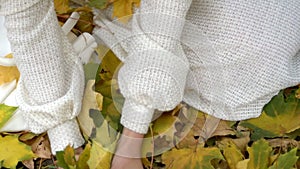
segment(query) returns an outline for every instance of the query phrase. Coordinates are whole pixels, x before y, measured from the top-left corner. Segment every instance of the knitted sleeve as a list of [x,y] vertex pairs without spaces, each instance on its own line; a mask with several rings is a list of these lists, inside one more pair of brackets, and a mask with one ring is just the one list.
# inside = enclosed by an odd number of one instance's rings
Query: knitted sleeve
[[21,73],[21,77],[18,86],[17,102],[27,125],[30,131],[37,133],[48,131],[53,154],[54,152],[62,149],[69,144],[79,147],[83,142],[83,140],[76,122],[75,117],[79,112],[81,107],[81,101],[84,85],[83,69],[70,44],[58,24],[54,9],[53,1],[47,0],[0,0],[1,7],[0,10],[1,14],[5,15],[8,38],[10,42],[15,60],[18,68]]
[[[124,60],[124,64],[121,68],[118,75],[119,85],[121,92],[125,98],[125,102],[122,111],[121,123],[126,127],[138,133],[146,133],[155,109],[165,111],[173,108],[182,101],[186,80],[187,73],[189,68],[188,61],[181,47],[180,38],[184,25],[185,16],[189,8],[191,0],[144,0],[140,8],[133,17],[131,24],[131,31],[127,32],[128,29],[121,29],[120,24],[116,23],[114,25],[106,24],[113,33],[114,37],[108,38],[106,29],[100,30],[95,30],[95,34],[103,41],[114,50],[117,47],[112,44],[112,39],[116,38],[127,52],[127,56]],[[125,56],[118,56],[122,58]]]

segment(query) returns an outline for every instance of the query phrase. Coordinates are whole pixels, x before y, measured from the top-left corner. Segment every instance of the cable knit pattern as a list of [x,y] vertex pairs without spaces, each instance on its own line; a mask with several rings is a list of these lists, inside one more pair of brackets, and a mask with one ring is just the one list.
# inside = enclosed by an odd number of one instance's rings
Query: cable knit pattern
[[37,133],[41,133],[50,129],[49,134],[53,153],[62,149],[69,144],[78,146],[83,144],[83,139],[80,133],[79,128],[74,118],[80,112],[84,83],[83,69],[79,60],[67,39],[58,24],[54,9],[53,2],[48,0],[31,1],[25,0],[0,0],[1,8],[1,13],[6,15],[6,25],[8,32],[8,38],[11,44],[16,63],[21,73],[21,78],[18,87],[17,101],[19,105],[19,111],[21,111],[30,131]]
[[111,21],[107,11],[96,11],[97,16],[95,22],[103,27],[94,30],[94,35],[112,49],[124,63],[119,73],[119,83],[121,91],[126,99],[122,112],[121,123],[126,127],[139,133],[145,133],[152,117],[154,109],[167,110],[172,108],[182,99],[192,106],[216,117],[228,120],[242,120],[259,116],[264,105],[281,89],[300,83],[300,1],[294,0],[290,1],[268,0],[263,1],[199,0],[188,1],[182,0],[145,0],[131,21],[125,26],[115,21]]

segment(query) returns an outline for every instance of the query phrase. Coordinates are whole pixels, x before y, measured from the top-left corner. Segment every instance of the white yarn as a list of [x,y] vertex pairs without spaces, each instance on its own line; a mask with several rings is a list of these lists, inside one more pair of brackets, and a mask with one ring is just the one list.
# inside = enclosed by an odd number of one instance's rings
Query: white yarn
[[[221,119],[232,120],[242,120],[259,116],[264,105],[281,89],[300,83],[300,1],[276,1],[272,0],[258,1],[254,0],[248,1],[235,1],[225,0],[221,1],[201,0],[186,1],[182,0],[144,0],[132,21],[126,27],[115,21],[109,21],[110,16],[106,17],[107,12],[97,11],[96,23],[103,26],[94,30],[95,36],[111,48],[124,63],[119,73],[119,83],[121,91],[126,100],[123,109],[121,122],[125,127],[140,133],[146,133],[153,114],[153,109],[167,110],[172,108],[183,99],[187,103],[196,108]],[[189,64],[189,70],[186,72],[186,64]],[[186,21],[182,24],[184,17]]]
[[41,133],[49,130],[48,133],[51,143],[52,153],[61,150],[69,144],[79,147],[84,141],[80,133],[79,127],[75,119],[81,108],[81,103],[84,86],[84,78],[82,65],[63,32],[58,24],[52,1],[44,0],[26,0],[22,1],[8,0],[0,0],[1,7],[0,12],[6,16],[6,23],[8,38],[10,42],[16,63],[21,73],[21,78],[18,86],[17,99],[19,107],[30,131],[37,133]]

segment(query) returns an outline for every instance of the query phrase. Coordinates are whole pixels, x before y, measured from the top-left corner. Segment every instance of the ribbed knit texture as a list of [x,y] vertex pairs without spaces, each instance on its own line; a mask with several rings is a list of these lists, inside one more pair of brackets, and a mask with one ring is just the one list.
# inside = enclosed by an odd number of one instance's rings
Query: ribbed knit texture
[[1,14],[6,15],[6,25],[8,32],[8,36],[16,63],[21,73],[21,78],[18,86],[17,101],[21,112],[27,124],[29,130],[35,133],[41,133],[49,130],[48,134],[51,142],[52,152],[61,150],[69,144],[76,146],[82,145],[84,141],[81,135],[77,124],[75,118],[80,111],[84,85],[84,78],[82,65],[60,27],[55,14],[53,2],[48,0],[39,0],[32,1],[24,0],[0,0],[1,9]]
[[110,11],[96,11],[96,23],[103,27],[95,29],[94,34],[98,39],[112,49],[120,59],[125,62],[119,73],[119,83],[121,91],[126,100],[122,112],[121,123],[126,127],[139,133],[146,133],[153,114],[153,109],[167,110],[171,109],[182,99],[192,106],[216,117],[228,120],[242,120],[259,116],[263,107],[281,89],[300,83],[300,1],[292,0],[293,1],[267,0],[263,1],[199,0],[188,1],[182,0],[144,0],[132,20],[126,26],[116,21],[111,21]]

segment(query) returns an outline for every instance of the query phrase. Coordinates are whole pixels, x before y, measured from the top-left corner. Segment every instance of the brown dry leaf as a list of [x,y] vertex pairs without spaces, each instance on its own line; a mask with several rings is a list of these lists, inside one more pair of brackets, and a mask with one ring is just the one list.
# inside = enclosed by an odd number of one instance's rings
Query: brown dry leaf
[[115,0],[113,3],[113,17],[114,17],[118,18],[121,22],[126,23],[130,18],[133,13],[133,8],[135,7],[139,7],[140,5],[140,0]]
[[42,135],[40,135],[34,142],[31,146],[33,152],[39,157],[45,159],[51,159],[51,153],[49,140]]
[[291,139],[285,138],[287,139],[283,138],[274,138],[276,139],[272,139],[266,140],[269,142],[270,146],[274,148],[279,147],[280,147],[282,151],[286,152],[291,148],[299,147],[300,145],[298,142],[298,141]]
[[[209,134],[205,133],[205,135],[212,135],[205,139],[208,139],[215,136],[219,136],[234,135],[236,134],[232,128],[230,127],[229,122],[222,120],[221,119],[218,125],[218,126],[212,134]],[[199,112],[199,113],[193,128],[194,134],[200,136],[201,133],[203,133],[203,131],[210,131],[214,129],[208,128],[203,128],[203,127],[208,116],[208,115],[205,114],[201,112]],[[214,126],[209,125],[211,124],[206,124],[206,127],[216,127]]]
[[21,163],[29,169],[34,169],[34,163],[33,159],[28,160],[22,161],[23,162]]
[[[15,79],[19,80],[20,74],[16,66],[12,66],[6,67],[8,66],[1,66],[0,64],[0,85],[13,81]],[[10,55],[5,56],[5,58],[12,58],[12,54],[8,54]]]

